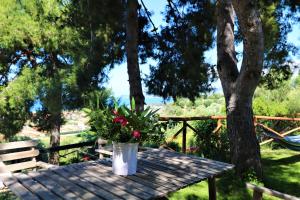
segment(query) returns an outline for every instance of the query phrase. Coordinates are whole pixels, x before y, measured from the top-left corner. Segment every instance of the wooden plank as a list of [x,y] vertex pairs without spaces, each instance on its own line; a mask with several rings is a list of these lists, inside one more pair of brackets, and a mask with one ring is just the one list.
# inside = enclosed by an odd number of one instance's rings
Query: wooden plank
[[52,179],[53,181],[57,182],[57,184],[69,191],[72,192],[78,196],[83,199],[90,200],[98,200],[102,198],[98,197],[92,193],[79,186],[75,184],[65,176],[63,176],[56,174],[51,168],[48,170],[47,170],[40,172],[48,178],[48,179]]
[[102,154],[112,156],[112,151],[104,149],[96,149],[95,152],[99,152],[97,153]]
[[215,200],[217,199],[216,184],[214,176],[213,178],[208,178],[208,184],[209,196],[209,200]]
[[176,152],[172,152],[164,149],[153,149],[142,152],[137,153],[142,156],[147,157],[149,154],[154,156],[160,159],[163,158],[167,157],[169,159],[179,162],[183,164],[191,165],[192,164],[197,165],[198,163],[202,167],[206,166],[206,168],[212,168],[212,169],[224,171],[229,170],[234,168],[234,165],[217,161],[209,159],[199,157],[195,156],[181,154]]
[[147,164],[142,162],[138,162],[138,166],[142,167],[142,168],[154,173],[159,174],[161,176],[163,176],[169,179],[173,179],[174,180],[178,183],[180,184],[178,185],[184,185],[189,184],[190,181],[189,181],[182,177],[177,176],[169,171],[166,172],[166,171],[156,168],[158,167],[153,167]]
[[186,153],[186,141],[187,127],[187,122],[185,121],[183,121],[183,125],[182,140],[182,152],[185,153]]
[[46,169],[53,167],[54,167],[56,166],[48,163],[47,163],[39,161],[38,160],[37,165],[38,167]]
[[224,169],[223,168],[213,169],[216,167],[207,164],[205,163],[198,164],[192,163],[186,164],[188,163],[183,163],[177,160],[173,160],[172,158],[168,157],[162,157],[158,158],[154,156],[150,155],[149,157],[149,155],[146,157],[142,157],[149,161],[154,162],[161,163],[167,165],[171,167],[174,167],[184,171],[187,173],[192,173],[208,177],[213,176],[214,176],[223,172]]
[[68,168],[66,167],[62,168],[60,168],[53,171],[54,172],[62,176],[64,176],[69,180],[87,190],[98,196],[102,199],[119,199],[121,198],[117,196],[108,191],[107,191],[96,185],[92,182],[90,182],[90,180],[80,178],[77,174],[79,172],[74,172],[72,173],[66,169]]
[[[165,181],[155,178],[157,177],[152,175],[154,174],[148,175],[150,174],[144,174],[137,170],[137,173],[134,175],[130,176],[126,176],[126,178],[130,179],[153,188],[160,190],[163,192],[166,190],[168,190],[174,188],[175,185],[171,184],[170,186],[169,181],[165,180]],[[109,166],[109,163],[104,161],[105,162],[95,162],[95,163],[100,165],[104,168],[110,172],[111,172],[112,169],[110,164]]]
[[101,173],[101,175],[107,176],[112,179],[112,180],[117,182],[120,184],[125,184],[142,191],[143,193],[147,193],[153,196],[163,196],[164,193],[160,192],[158,187],[149,187],[146,185],[141,184],[141,183],[134,180],[127,178],[132,176],[117,176],[112,173],[112,168],[108,169],[103,165],[98,164],[94,163],[96,165],[93,165],[93,163],[88,164],[90,165],[83,166],[84,169],[88,169],[93,171]]
[[[145,178],[149,179],[150,180],[159,182],[163,185],[172,188],[176,187],[174,188],[180,187],[184,185],[183,183],[178,181],[173,178],[171,178],[168,176],[162,176],[161,172],[154,169],[148,169],[138,164],[137,174],[134,175],[144,179]],[[97,160],[96,163],[98,163],[111,167],[111,162],[110,162],[103,160]]]
[[158,160],[140,159],[139,160],[146,163],[145,165],[150,165],[150,166],[158,169],[161,170],[165,171],[169,173],[175,174],[180,177],[182,177],[188,179],[191,177],[193,178],[197,178],[202,180],[203,179],[207,178],[208,173],[201,173],[203,174],[198,173],[188,172],[182,169],[181,169],[175,165],[170,165],[173,163],[167,164]]
[[250,183],[246,183],[246,187],[249,189],[251,189],[257,191],[261,193],[265,193],[270,195],[273,196],[283,199],[288,200],[300,200],[300,198],[290,195],[279,192],[275,190],[269,189],[265,187],[259,186],[254,185]]
[[0,155],[0,160],[4,161],[19,160],[17,159],[29,158],[34,157],[39,155],[39,150],[28,150],[30,151],[26,151],[13,153],[4,154]]
[[73,173],[77,176],[84,180],[89,181],[103,189],[110,192],[115,195],[120,197],[120,198],[136,200],[140,200],[142,198],[133,195],[127,192],[122,189],[120,189],[117,187],[106,182],[99,178],[100,176],[100,174],[97,175],[97,177],[88,173],[84,170],[79,170],[75,168],[69,166],[63,169],[66,170],[71,173]]
[[251,199],[256,200],[262,200],[263,196],[263,193],[256,190],[253,190],[253,198]]
[[[186,173],[191,173],[207,177],[213,176],[221,172],[220,170],[215,170],[211,168],[208,167],[204,168],[203,166],[199,165],[193,165],[192,163],[188,165],[189,164],[183,164],[181,163],[168,158],[157,158],[149,156],[148,155],[145,159],[154,163],[158,163],[162,164],[167,165],[170,167],[175,168],[178,170],[184,171]],[[140,158],[142,159],[144,158]]]
[[18,179],[21,184],[33,193],[38,196],[44,200],[57,200],[61,199],[49,190],[39,183],[35,181],[30,177],[29,176],[22,173],[18,173],[20,174],[15,174],[16,178]]
[[166,182],[166,184],[167,184],[174,187],[175,188],[180,188],[184,186],[186,184],[176,179],[176,177],[172,177],[172,178],[167,175],[166,176],[164,172],[161,172],[155,169],[150,169],[142,165],[139,165],[138,163],[138,172],[142,174],[140,175],[144,175],[151,176],[157,180],[160,180]]
[[196,156],[182,154],[177,152],[173,152],[168,150],[162,149],[150,149],[148,150],[143,152],[139,152],[140,155],[144,155],[146,156],[149,154],[154,155],[159,158],[167,157],[180,162],[188,164],[192,163],[201,164],[206,164],[204,163],[212,164],[216,166],[226,167],[230,167],[233,168],[234,166],[230,164],[217,161],[205,158],[203,158]]
[[155,169],[160,170],[158,171],[164,172],[168,174],[174,175],[177,180],[179,180],[184,183],[188,185],[194,183],[198,182],[205,179],[207,177],[202,176],[198,176],[194,174],[185,174],[178,171],[174,171],[169,167],[164,166],[157,163],[154,164],[154,163],[146,161],[147,160],[140,160],[139,164],[141,164],[148,168]]
[[27,174],[36,181],[37,181],[49,190],[54,193],[58,196],[66,200],[76,200],[81,199],[81,198],[77,196],[73,193],[67,190],[63,187],[60,187],[57,183],[57,182],[50,179],[46,176],[44,176],[38,172],[31,172]]
[[127,182],[127,183],[122,181],[121,177],[113,174],[114,173],[106,174],[102,172],[98,172],[89,168],[88,168],[85,166],[72,166],[76,168],[74,169],[80,170],[106,182],[111,185],[111,187],[117,188],[121,190],[123,190],[133,195],[142,199],[148,199],[153,197],[153,195],[151,195],[143,190],[139,189],[141,188],[136,188],[132,182],[128,181]]
[[25,169],[33,168],[37,167],[37,162],[35,161],[29,161],[25,162],[17,163],[14,164],[6,165],[6,168],[10,171],[12,172]]
[[29,190],[26,188],[20,183],[19,183],[15,177],[9,177],[4,180],[6,186],[18,197],[23,200],[39,200],[39,198]]
[[200,120],[217,119],[226,119],[226,116],[204,116],[188,117],[174,117],[160,116],[159,119],[159,121],[170,121],[168,120],[177,121],[189,121]]
[[20,141],[14,142],[4,143],[0,143],[0,151],[7,150],[17,149],[20,148],[35,147],[37,144],[37,142],[32,140],[27,140],[29,141]]

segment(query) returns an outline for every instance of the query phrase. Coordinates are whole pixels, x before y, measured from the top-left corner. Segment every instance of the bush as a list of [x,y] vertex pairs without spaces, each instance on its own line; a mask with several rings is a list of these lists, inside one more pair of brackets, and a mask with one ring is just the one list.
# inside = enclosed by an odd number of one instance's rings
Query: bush
[[195,129],[198,131],[194,134],[196,134],[196,138],[195,142],[198,148],[198,153],[202,156],[216,160],[227,161],[229,160],[229,150],[230,152],[229,145],[229,141],[226,130],[225,128],[221,128],[218,133],[213,133],[214,130],[217,126],[217,121],[215,120],[200,120],[202,121],[198,121],[195,125]]

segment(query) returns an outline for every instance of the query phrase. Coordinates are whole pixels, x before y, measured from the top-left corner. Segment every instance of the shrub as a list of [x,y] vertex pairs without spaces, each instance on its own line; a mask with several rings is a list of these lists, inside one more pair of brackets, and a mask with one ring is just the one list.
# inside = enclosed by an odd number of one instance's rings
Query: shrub
[[198,150],[200,155],[208,158],[225,161],[229,160],[229,141],[226,130],[227,129],[221,128],[218,133],[213,133],[214,130],[217,126],[217,121],[215,120],[201,120],[196,123],[195,128],[197,130],[196,135],[196,140],[195,142],[199,150]]

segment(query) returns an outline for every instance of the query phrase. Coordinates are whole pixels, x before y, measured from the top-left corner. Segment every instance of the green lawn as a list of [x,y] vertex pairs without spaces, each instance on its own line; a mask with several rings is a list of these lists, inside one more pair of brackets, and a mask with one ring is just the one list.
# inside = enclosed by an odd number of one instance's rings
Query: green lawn
[[[300,196],[300,153],[284,149],[273,150],[269,148],[264,147],[261,151],[264,171],[264,182],[266,187],[273,189],[296,196]],[[246,190],[242,182],[237,181],[232,173],[227,173],[217,180],[217,191],[218,199],[223,200],[237,200],[244,199],[242,200],[252,199],[252,191]],[[170,200],[195,200],[208,199],[208,187],[207,182],[202,182],[197,184],[190,186],[172,194],[169,197]],[[269,200],[276,199],[278,198],[270,197],[265,194],[264,199]]]

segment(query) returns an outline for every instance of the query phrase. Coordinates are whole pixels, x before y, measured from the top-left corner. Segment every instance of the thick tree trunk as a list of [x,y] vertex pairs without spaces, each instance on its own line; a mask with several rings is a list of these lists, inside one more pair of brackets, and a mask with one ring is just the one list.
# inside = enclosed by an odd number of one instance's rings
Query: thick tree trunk
[[141,80],[139,65],[138,60],[138,17],[137,12],[138,4],[137,0],[127,0],[126,23],[126,44],[127,62],[127,66],[129,79],[130,91],[130,101],[133,97],[135,99],[136,107],[137,110],[143,110],[144,108],[144,103],[145,99],[143,94]]
[[[253,121],[252,102],[253,95],[258,83],[262,69],[263,57],[263,37],[262,26],[257,9],[256,1],[246,0],[242,1],[234,0],[225,0],[217,2],[217,40],[218,62],[217,66],[223,89],[226,102],[227,122],[228,133],[230,140],[232,158],[232,162],[236,165],[236,171],[241,177],[247,172],[254,171],[258,177],[262,178],[262,173],[260,157],[260,151],[258,142],[256,138]],[[234,44],[234,9],[237,16],[243,37],[244,48],[242,65],[240,70],[238,70]]]
[[256,137],[255,129],[253,119],[253,114],[251,104],[251,98],[248,102],[240,101],[236,100],[235,103],[236,106],[229,106],[227,103],[227,128],[230,142],[231,152],[231,157],[232,161],[235,165],[237,174],[243,177],[247,173],[251,172],[255,172],[258,177],[262,177],[262,171],[260,157],[260,153],[259,144]]

